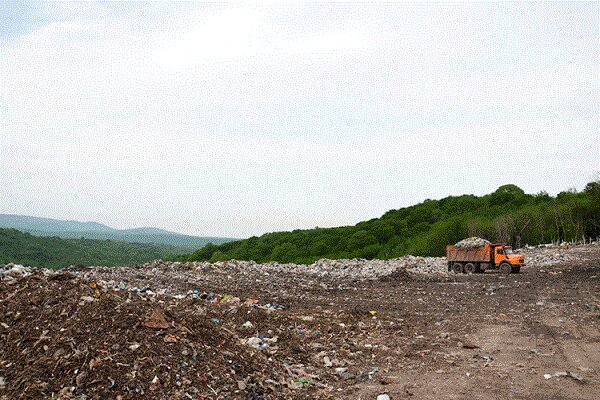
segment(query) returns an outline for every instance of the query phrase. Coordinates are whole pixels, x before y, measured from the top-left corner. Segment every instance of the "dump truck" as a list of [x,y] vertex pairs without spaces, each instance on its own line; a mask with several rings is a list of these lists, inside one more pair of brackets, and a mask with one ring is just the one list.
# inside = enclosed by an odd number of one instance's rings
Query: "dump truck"
[[446,246],[446,252],[448,264],[448,272],[452,271],[456,273],[481,273],[486,271],[495,269],[504,274],[515,273],[519,273],[521,267],[525,265],[523,256],[518,254],[514,254],[511,246],[504,243],[488,243],[482,246],[469,248],[459,247],[452,245]]

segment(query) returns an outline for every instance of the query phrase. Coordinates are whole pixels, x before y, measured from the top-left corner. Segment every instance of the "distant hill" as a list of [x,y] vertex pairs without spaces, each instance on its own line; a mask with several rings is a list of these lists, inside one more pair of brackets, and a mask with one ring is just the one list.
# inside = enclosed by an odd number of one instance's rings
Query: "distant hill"
[[309,263],[321,258],[371,258],[388,259],[408,254],[439,256],[444,255],[446,244],[452,244],[465,237],[478,236],[494,241],[508,242],[517,247],[529,244],[579,240],[583,238],[596,238],[600,236],[600,182],[590,182],[583,192],[565,191],[553,197],[544,192],[533,195],[527,194],[515,185],[504,185],[491,194],[479,197],[472,195],[452,196],[437,200],[428,200],[412,206],[386,212],[383,216],[351,226],[270,233],[261,236],[219,245],[208,245],[189,255],[180,257],[181,261],[218,261],[231,259],[304,263]]
[[56,237],[39,237],[13,229],[0,228],[0,264],[11,262],[38,267],[59,268],[70,265],[102,265],[107,266],[142,263],[156,259],[171,259],[182,253],[185,249],[167,245],[144,243],[127,243],[118,241],[82,239],[63,239]]
[[174,246],[189,252],[210,243],[221,244],[236,239],[217,237],[200,237],[185,235],[157,228],[147,227],[120,230],[95,222],[88,222],[70,221],[47,218],[7,214],[0,214],[0,228],[12,228],[38,236],[55,236],[65,239],[81,238],[103,240],[109,240],[132,243],[150,243]]
[[121,230],[121,232],[133,234],[175,234],[177,233],[170,232],[159,228],[147,227],[139,227],[141,228],[137,228],[127,229]]
[[59,232],[63,231],[76,232],[111,232],[116,230],[112,228],[96,222],[80,222],[72,220],[62,220],[10,214],[0,214],[0,228],[13,228],[25,231],[33,230],[51,232]]

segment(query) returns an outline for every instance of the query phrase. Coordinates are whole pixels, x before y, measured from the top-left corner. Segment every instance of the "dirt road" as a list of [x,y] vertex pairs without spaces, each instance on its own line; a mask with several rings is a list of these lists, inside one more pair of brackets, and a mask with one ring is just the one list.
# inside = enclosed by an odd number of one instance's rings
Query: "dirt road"
[[[150,271],[140,268],[127,270],[96,269],[91,280],[86,268],[48,277],[40,273],[11,282],[0,282],[0,394],[6,399],[28,398],[93,399],[173,398],[178,399],[375,399],[384,392],[392,399],[596,399],[600,396],[600,254],[597,246],[566,250],[572,259],[550,267],[530,266],[517,275],[504,276],[494,273],[475,275],[408,274],[400,270],[391,275],[365,281],[272,272],[263,274],[234,274],[225,267],[196,270],[185,265]],[[112,290],[116,285],[147,286],[144,290]],[[174,296],[171,292],[178,291],[195,295]],[[149,317],[155,312],[165,319],[161,321]],[[171,294],[160,294],[168,286]]]

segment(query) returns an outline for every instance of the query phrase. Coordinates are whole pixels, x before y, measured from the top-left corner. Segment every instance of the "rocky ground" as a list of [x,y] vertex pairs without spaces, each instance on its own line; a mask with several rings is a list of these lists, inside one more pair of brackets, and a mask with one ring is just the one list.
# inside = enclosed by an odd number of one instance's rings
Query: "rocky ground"
[[215,264],[155,262],[143,265],[114,268],[98,267],[71,267],[61,271],[37,270],[11,265],[0,268],[0,399],[389,399],[479,399],[502,398],[531,399],[600,399],[600,245],[523,249],[528,266],[519,274],[505,276],[494,273],[459,275],[448,273],[444,258],[405,257],[391,261],[322,260],[312,265],[259,264],[235,261]]

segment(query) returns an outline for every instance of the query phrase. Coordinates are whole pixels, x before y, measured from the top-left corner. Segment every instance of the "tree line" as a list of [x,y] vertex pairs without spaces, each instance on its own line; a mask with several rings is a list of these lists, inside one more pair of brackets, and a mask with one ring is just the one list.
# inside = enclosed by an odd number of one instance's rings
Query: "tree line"
[[518,248],[527,244],[532,245],[553,242],[570,242],[600,238],[600,181],[590,182],[581,193],[573,189],[562,192],[553,197],[544,192],[536,194],[526,194],[521,188],[511,184],[502,186],[492,193],[480,197],[472,195],[451,196],[438,200],[427,200],[416,205],[386,212],[383,216],[351,226],[277,232],[219,245],[209,244],[190,254],[178,257],[179,261],[222,261],[231,259],[252,260],[259,262],[277,261],[283,263],[311,263],[320,258],[336,259],[343,258],[390,259],[408,254],[438,256],[445,255],[445,246],[470,236],[479,236],[489,240],[506,242]]

